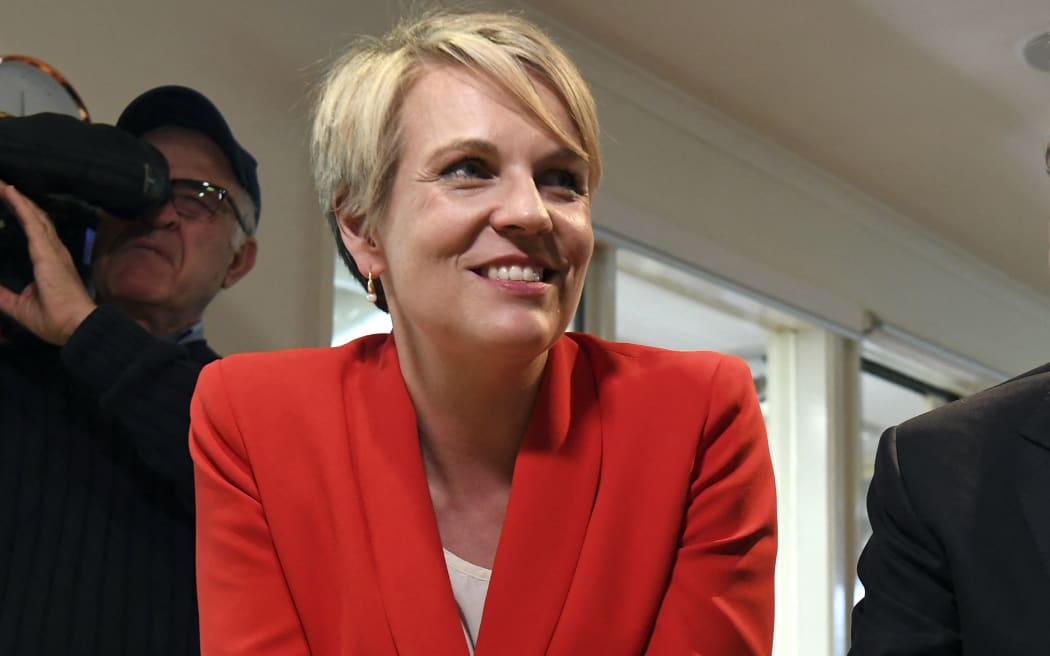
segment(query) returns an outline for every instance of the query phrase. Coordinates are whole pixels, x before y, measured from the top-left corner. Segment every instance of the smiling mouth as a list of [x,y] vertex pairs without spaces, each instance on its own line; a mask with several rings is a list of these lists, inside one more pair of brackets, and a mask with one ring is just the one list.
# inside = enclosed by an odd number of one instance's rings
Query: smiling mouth
[[170,259],[168,255],[160,247],[146,239],[139,238],[128,241],[112,250],[112,254],[119,253],[127,253],[137,251],[143,251],[148,252],[165,259]]
[[131,251],[135,251],[135,250],[151,252],[162,256],[164,255],[162,251],[154,245],[142,243],[132,243],[120,250]]
[[489,280],[508,281],[543,282],[550,276],[550,272],[538,267],[526,266],[513,265],[509,266],[490,266],[478,272]]

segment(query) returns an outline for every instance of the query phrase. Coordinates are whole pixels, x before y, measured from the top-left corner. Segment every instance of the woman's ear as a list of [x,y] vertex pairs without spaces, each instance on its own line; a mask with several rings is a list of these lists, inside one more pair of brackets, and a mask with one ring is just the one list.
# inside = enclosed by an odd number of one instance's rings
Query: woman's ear
[[359,271],[365,274],[372,272],[375,277],[386,271],[386,261],[381,247],[370,234],[366,233],[364,226],[364,217],[347,214],[335,216],[342,242],[356,264]]

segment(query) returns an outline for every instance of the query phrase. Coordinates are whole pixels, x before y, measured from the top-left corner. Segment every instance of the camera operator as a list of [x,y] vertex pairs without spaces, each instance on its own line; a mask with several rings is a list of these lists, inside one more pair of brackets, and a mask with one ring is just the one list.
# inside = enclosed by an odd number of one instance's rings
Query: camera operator
[[159,87],[136,98],[123,112],[116,125],[151,144],[166,157],[172,185],[172,198],[150,216],[134,221],[102,220],[91,260],[94,297],[86,289],[49,216],[12,186],[0,182],[0,199],[18,219],[26,236],[34,280],[20,294],[0,287],[0,310],[39,339],[0,348],[0,654],[198,654],[199,646],[194,577],[193,482],[187,443],[189,401],[201,367],[217,357],[204,340],[202,314],[217,292],[238,282],[254,266],[260,198],[254,158],[238,144],[218,109],[205,96],[184,87]]

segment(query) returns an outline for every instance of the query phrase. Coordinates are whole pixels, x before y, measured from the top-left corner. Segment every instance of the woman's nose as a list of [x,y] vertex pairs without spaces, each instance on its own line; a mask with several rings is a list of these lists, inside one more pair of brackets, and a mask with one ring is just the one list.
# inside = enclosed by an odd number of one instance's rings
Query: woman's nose
[[523,175],[504,179],[500,190],[501,196],[499,204],[492,213],[490,219],[492,225],[498,231],[517,231],[529,234],[541,234],[552,230],[552,220],[546,204],[532,177]]

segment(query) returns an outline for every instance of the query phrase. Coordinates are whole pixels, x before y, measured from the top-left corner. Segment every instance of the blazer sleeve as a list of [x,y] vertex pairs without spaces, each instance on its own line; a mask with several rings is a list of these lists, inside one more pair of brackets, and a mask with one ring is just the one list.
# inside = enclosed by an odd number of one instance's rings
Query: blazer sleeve
[[269,531],[265,509],[262,505],[242,434],[226,391],[223,368],[220,362],[204,368],[191,403],[190,450],[194,464],[197,515],[197,574],[202,656],[267,655],[293,656],[310,653],[302,626]]
[[877,452],[874,473],[867,499],[869,517],[873,532],[859,560],[857,573],[865,587],[865,596],[853,610],[851,656],[960,654],[961,650],[958,618],[946,555],[938,541],[917,515],[901,475],[896,444],[897,429],[891,428],[882,435]]
[[646,653],[652,655],[689,654],[707,656],[769,654],[772,647],[774,593],[773,581],[776,552],[776,506],[773,473],[764,423],[748,366],[738,358],[724,357],[715,369],[710,385],[709,407],[693,469],[683,528],[676,559]]

